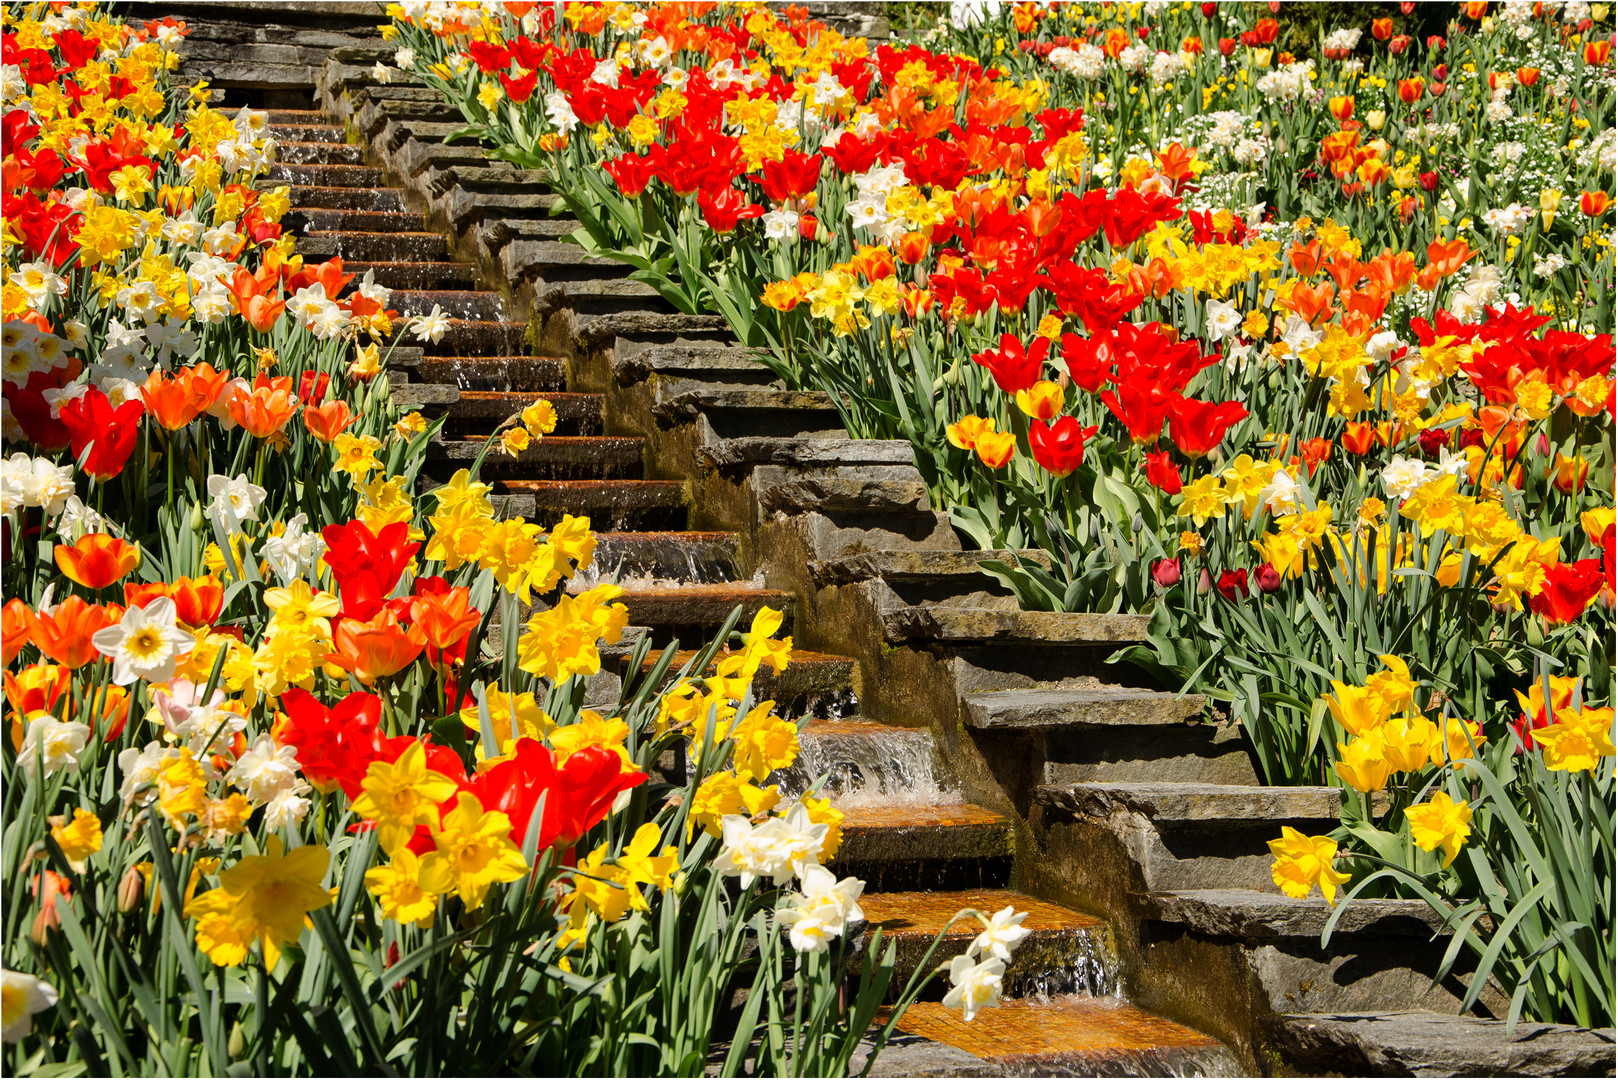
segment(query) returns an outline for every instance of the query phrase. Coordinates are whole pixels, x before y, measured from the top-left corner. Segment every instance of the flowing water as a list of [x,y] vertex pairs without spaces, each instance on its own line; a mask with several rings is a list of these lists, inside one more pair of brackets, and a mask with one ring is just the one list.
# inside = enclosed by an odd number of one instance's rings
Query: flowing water
[[851,720],[814,721],[800,732],[800,755],[793,767],[775,774],[784,797],[795,798],[807,791],[822,774],[828,777],[821,794],[832,796],[839,807],[914,805],[929,806],[959,801],[959,795],[944,791],[935,775],[936,752],[931,731],[895,728],[873,723]]

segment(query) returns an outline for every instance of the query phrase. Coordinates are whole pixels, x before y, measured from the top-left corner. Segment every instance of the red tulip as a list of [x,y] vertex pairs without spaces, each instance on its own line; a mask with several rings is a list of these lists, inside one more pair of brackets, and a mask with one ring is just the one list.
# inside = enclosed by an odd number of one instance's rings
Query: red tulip
[[1224,571],[1221,575],[1217,584],[1218,591],[1228,601],[1234,603],[1248,595],[1249,591],[1247,570],[1242,569]]
[[1148,452],[1144,455],[1144,469],[1148,482],[1154,487],[1169,495],[1179,494],[1183,487],[1179,469],[1171,460],[1168,451]]
[[1030,423],[1029,440],[1035,462],[1060,479],[1072,473],[1082,461],[1086,440],[1094,436],[1098,429],[1094,426],[1081,428],[1077,418],[1065,414],[1050,425],[1039,419]]
[[764,207],[749,203],[745,194],[734,188],[728,187],[718,194],[711,194],[707,191],[698,192],[697,199],[704,220],[716,233],[727,234],[733,231],[741,220],[748,220],[763,216]]
[[351,800],[357,797],[370,763],[380,757],[380,735],[381,701],[375,695],[361,692],[351,693],[329,710],[306,691],[295,687],[285,690],[279,699],[284,715],[273,730],[277,742],[296,748],[299,767],[305,777],[318,789],[327,793],[341,787]]
[[394,589],[406,568],[411,564],[420,544],[408,542],[409,524],[402,522],[390,523],[374,534],[363,521],[356,520],[343,525],[328,525],[321,531],[328,548],[325,559],[339,588],[344,617],[363,620],[373,617],[383,606],[383,602]]
[[93,387],[61,408],[60,419],[70,433],[72,450],[75,460],[83,458],[83,467],[92,477],[103,482],[120,473],[134,449],[145,407],[139,399],[125,401],[114,409],[106,395],[98,388]]
[[762,165],[760,183],[766,197],[777,206],[802,197],[816,190],[821,175],[823,160],[821,155],[809,155],[787,148],[782,161],[767,161]]
[[1165,558],[1157,561],[1153,566],[1152,575],[1155,583],[1164,588],[1169,588],[1180,582],[1182,578],[1182,570],[1178,558]]
[[1247,417],[1250,413],[1238,402],[1232,401],[1213,403],[1182,397],[1172,405],[1169,411],[1169,432],[1173,441],[1188,457],[1199,458],[1212,451],[1224,437],[1232,425]]
[[1180,396],[1177,392],[1166,390],[1155,381],[1133,375],[1129,379],[1118,382],[1116,393],[1108,390],[1099,396],[1117,419],[1124,424],[1134,442],[1138,444],[1150,444],[1160,435],[1165,418]]
[[1011,334],[1003,334],[998,349],[985,350],[972,356],[974,363],[987,368],[999,388],[1009,395],[1028,389],[1042,378],[1045,360],[1051,344],[1048,338],[1039,337],[1031,348],[1026,350],[1020,339]]
[[1276,568],[1270,563],[1265,563],[1256,568],[1254,580],[1260,592],[1267,594],[1277,591],[1282,586],[1282,578]]
[[1554,563],[1546,566],[1546,577],[1539,594],[1527,596],[1527,607],[1553,624],[1564,624],[1576,621],[1602,589],[1606,579],[1599,560],[1593,558],[1578,561],[1572,564]]

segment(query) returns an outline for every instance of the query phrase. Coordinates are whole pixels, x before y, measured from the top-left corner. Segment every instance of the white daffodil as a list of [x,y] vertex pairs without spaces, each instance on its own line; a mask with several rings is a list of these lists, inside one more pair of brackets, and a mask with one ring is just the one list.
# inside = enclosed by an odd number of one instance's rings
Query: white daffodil
[[440,305],[435,304],[431,312],[414,318],[409,325],[419,341],[431,341],[434,345],[438,344],[450,327],[450,318],[442,312]]
[[34,976],[0,968],[0,1039],[9,1043],[16,1043],[31,1032],[33,1016],[53,1006],[59,997],[53,986]]
[[997,1005],[1002,992],[1002,981],[1006,963],[996,957],[975,964],[972,956],[963,954],[952,959],[949,971],[952,988],[942,1001],[946,1008],[962,1008],[964,1021],[971,1021],[978,1011]]
[[77,770],[79,757],[88,741],[91,729],[81,722],[63,722],[50,715],[41,715],[30,722],[23,742],[17,752],[17,758],[31,777],[36,764],[41,764],[47,777],[63,769]]
[[1015,913],[1013,906],[1007,906],[995,914],[988,922],[985,929],[974,941],[968,951],[969,955],[987,954],[1002,961],[1009,961],[1012,952],[1030,932],[1022,926],[1028,913]]
[[119,622],[96,632],[91,638],[95,648],[113,660],[113,681],[118,685],[128,685],[139,679],[160,683],[172,678],[178,657],[189,653],[195,645],[194,636],[176,627],[176,609],[171,597],[159,597],[140,607],[129,607]]

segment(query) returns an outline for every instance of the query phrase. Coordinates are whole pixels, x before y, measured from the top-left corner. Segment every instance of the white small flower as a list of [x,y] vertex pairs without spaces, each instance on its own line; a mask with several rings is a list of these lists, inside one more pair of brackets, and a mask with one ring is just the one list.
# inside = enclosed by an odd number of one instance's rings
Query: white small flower
[[34,976],[0,968],[0,1039],[13,1044],[31,1033],[33,1017],[38,1013],[53,1006],[58,1000],[57,992],[52,985]]
[[77,722],[63,722],[50,715],[42,715],[30,721],[23,742],[17,752],[17,757],[26,772],[31,776],[36,765],[36,756],[40,758],[47,777],[63,769],[77,770],[79,757],[88,741],[90,730],[87,725]]
[[1389,498],[1399,500],[1407,498],[1419,488],[1430,478],[1426,466],[1421,461],[1396,455],[1381,472],[1381,477],[1385,491]]
[[431,312],[425,315],[418,316],[411,320],[410,327],[419,341],[431,341],[434,345],[438,344],[450,327],[450,318],[442,312],[440,305],[435,304]]
[[563,133],[571,132],[578,124],[578,118],[571,108],[566,94],[559,90],[545,94],[544,103],[547,118],[551,124]]
[[968,951],[969,955],[988,954],[1002,961],[1009,961],[1011,953],[1030,932],[1022,926],[1028,913],[1015,913],[1013,906],[1007,906],[992,917],[984,930],[974,941]]
[[266,803],[283,790],[292,788],[298,782],[299,766],[295,747],[278,745],[270,735],[261,735],[251,748],[239,758],[226,775],[226,780],[241,790],[255,804]]
[[1299,504],[1298,497],[1303,488],[1285,469],[1279,469],[1270,481],[1259,493],[1259,497],[1265,507],[1274,515],[1298,509]]
[[270,564],[284,585],[304,577],[309,567],[313,565],[326,550],[326,545],[319,532],[307,531],[308,515],[300,513],[285,523],[285,528],[281,536],[271,536],[264,540],[260,553]]
[[392,83],[393,69],[384,64],[379,61],[373,65],[371,72],[372,78],[379,84],[384,85],[388,85]]
[[1237,311],[1235,303],[1211,299],[1207,303],[1207,318],[1206,323],[1209,340],[1216,342],[1233,333],[1240,327],[1242,320]]
[[[134,798],[137,790],[157,782],[160,768],[168,750],[162,742],[152,740],[140,751],[132,748],[121,751],[117,760],[119,770],[125,775],[119,790],[119,797],[127,802]],[[156,792],[148,789],[141,802],[149,802]]]
[[767,240],[793,242],[798,239],[799,233],[798,225],[799,216],[794,210],[771,210],[761,217]]
[[416,59],[416,55],[412,49],[408,48],[399,48],[394,55],[394,61],[398,68],[405,70],[409,70],[414,68]]
[[207,508],[209,515],[219,521],[230,531],[234,531],[237,524],[242,521],[256,521],[258,508],[267,496],[266,490],[250,482],[245,474],[230,478],[218,473],[208,477],[208,490],[211,500]]
[[942,1001],[945,1008],[961,1008],[964,1020],[970,1022],[981,1009],[997,1005],[1002,992],[1002,979],[1006,966],[1004,960],[993,958],[975,964],[972,956],[964,954],[954,958],[950,964],[949,975],[953,988]]
[[265,827],[271,830],[293,826],[307,815],[312,802],[305,796],[311,786],[299,780],[295,785],[278,790],[266,806],[263,823]]
[[129,607],[119,622],[96,632],[91,639],[98,651],[113,660],[113,682],[122,687],[140,679],[156,683],[165,682],[173,676],[178,657],[189,653],[195,645],[195,637],[176,627],[176,609],[171,597],[159,597],[140,607]]

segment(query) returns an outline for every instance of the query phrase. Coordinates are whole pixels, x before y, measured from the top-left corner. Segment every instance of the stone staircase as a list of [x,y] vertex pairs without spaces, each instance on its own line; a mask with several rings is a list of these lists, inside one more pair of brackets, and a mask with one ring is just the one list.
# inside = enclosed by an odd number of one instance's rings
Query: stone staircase
[[[1206,719],[1207,703],[1145,688],[1108,656],[1145,635],[1144,617],[1025,612],[977,563],[1007,553],[967,552],[928,497],[907,443],[847,440],[825,396],[787,390],[732,340],[721,318],[677,314],[615,261],[583,256],[541,177],[442,140],[462,119],[422,86],[376,84],[370,67],[393,50],[369,35],[380,18],[370,4],[216,5],[195,13],[219,32],[196,35],[223,56],[186,61],[183,78],[215,66],[227,102],[269,106],[282,157],[264,183],[289,185],[299,249],[312,259],[341,255],[349,272],[372,271],[404,315],[440,309],[455,320],[440,343],[403,343],[392,353],[393,400],[448,419],[423,471],[428,486],[471,463],[490,430],[535,399],[553,402],[559,428],[514,459],[492,452],[482,469],[509,511],[549,524],[565,513],[589,515],[601,542],[581,585],[617,576],[638,635],[690,645],[709,638],[734,609],[782,608],[797,645],[791,668],[757,688],[803,721],[801,767],[776,779],[793,795],[822,774],[846,821],[836,870],[867,880],[866,915],[893,935],[909,965],[959,907],[1027,909],[1030,935],[1005,978],[1008,1002],[966,1024],[933,1000],[914,1007],[876,1072],[887,1075],[1230,1075],[1285,1066],[1273,1047],[1307,1047],[1318,1069],[1319,1045],[1274,1024],[1278,1013],[1306,1026],[1330,1012],[1455,1008],[1458,985],[1429,985],[1444,943],[1424,903],[1358,904],[1327,951],[1318,947],[1325,903],[1290,900],[1274,890],[1265,843],[1287,823],[1316,834],[1336,824],[1336,791],[1261,787],[1237,728]],[[235,49],[260,41],[268,18],[271,37],[305,51],[248,76]]]

